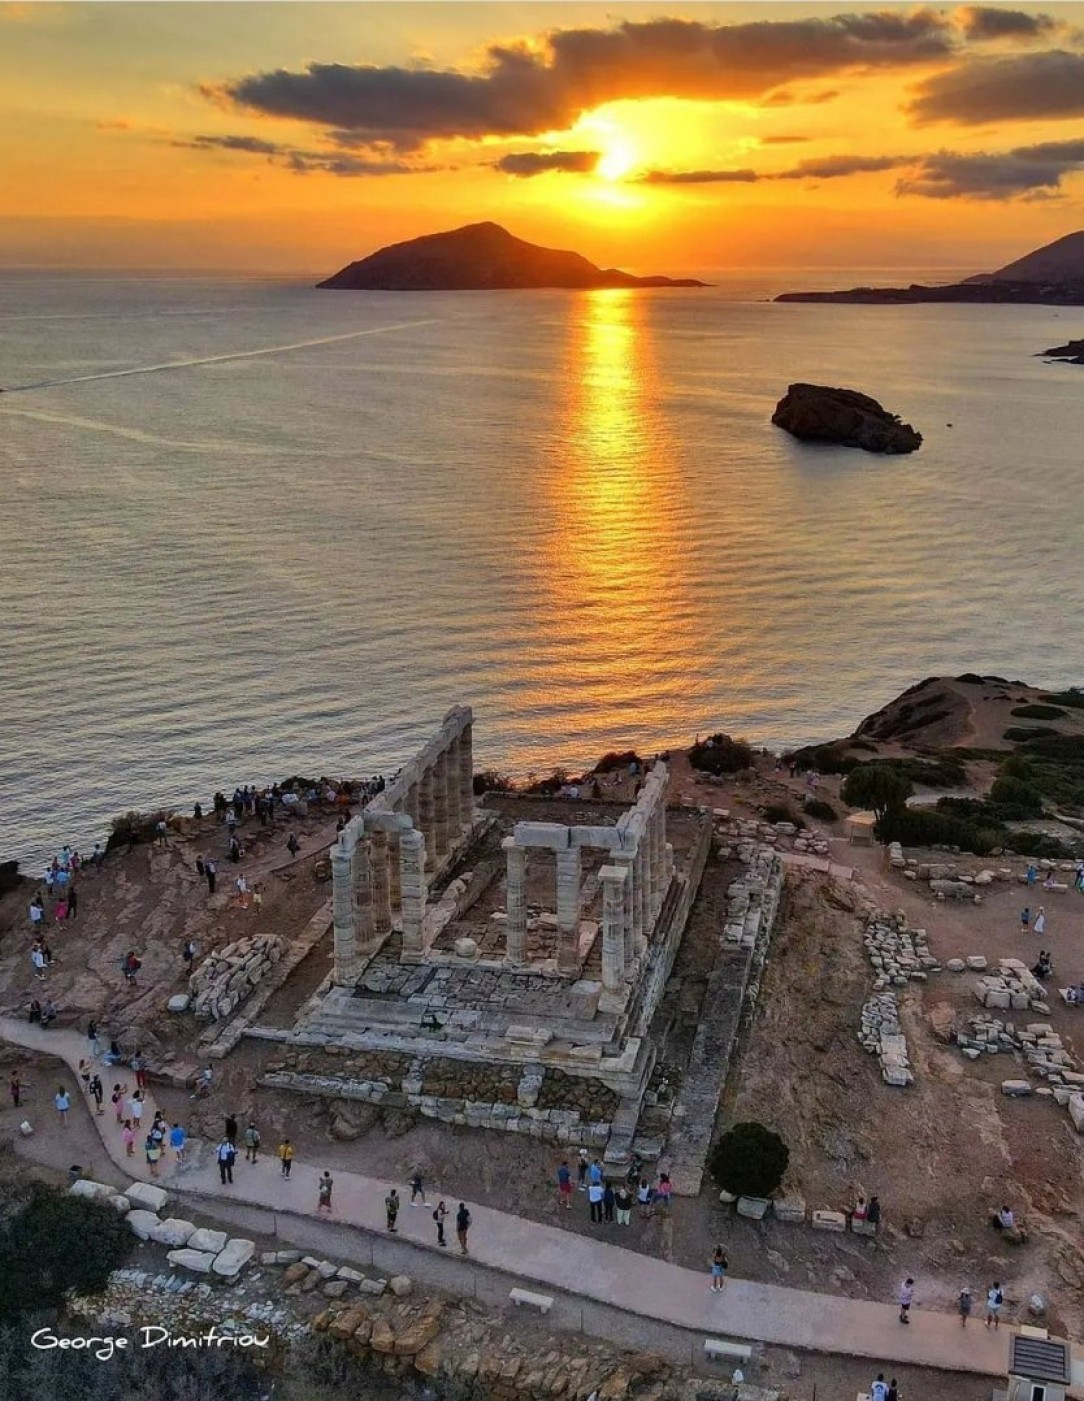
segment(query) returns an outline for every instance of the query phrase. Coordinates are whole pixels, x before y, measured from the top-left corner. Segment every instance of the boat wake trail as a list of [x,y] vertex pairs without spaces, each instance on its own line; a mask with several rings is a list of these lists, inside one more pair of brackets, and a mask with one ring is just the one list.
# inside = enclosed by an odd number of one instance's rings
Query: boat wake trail
[[420,320],[397,323],[280,345],[114,370],[40,381],[27,384],[4,387],[4,393],[15,393],[64,385],[195,367],[228,361],[249,359],[409,329],[435,323],[436,317]]

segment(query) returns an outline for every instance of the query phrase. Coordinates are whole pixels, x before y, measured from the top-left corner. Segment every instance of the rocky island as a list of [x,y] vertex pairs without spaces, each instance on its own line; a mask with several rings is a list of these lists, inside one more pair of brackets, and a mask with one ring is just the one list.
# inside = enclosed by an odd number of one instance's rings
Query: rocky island
[[885,454],[902,454],[917,450],[923,440],[921,434],[882,407],[875,399],[854,390],[794,382],[777,405],[771,421],[801,441],[835,444]]
[[959,282],[940,285],[911,284],[905,287],[858,287],[847,290],[820,292],[785,292],[774,299],[778,302],[800,302],[862,304],[968,303],[977,304],[1031,304],[1069,306],[1084,305],[1084,230],[1067,235],[1012,262],[995,272],[978,274]]
[[674,279],[663,276],[637,276],[615,268],[600,268],[576,252],[545,248],[517,238],[494,222],[483,222],[390,245],[348,265],[318,285],[321,289],[347,290],[433,291],[519,289],[580,289],[652,287],[698,287],[707,285],[694,279]]
[[1039,357],[1062,362],[1079,365],[1084,364],[1084,339],[1069,341],[1063,345],[1051,348],[1039,353]]

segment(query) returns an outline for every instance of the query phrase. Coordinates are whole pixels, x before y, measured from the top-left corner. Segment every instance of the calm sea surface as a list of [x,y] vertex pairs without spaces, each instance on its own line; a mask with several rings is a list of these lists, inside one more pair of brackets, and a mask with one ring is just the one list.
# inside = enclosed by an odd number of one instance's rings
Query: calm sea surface
[[[363,294],[319,292],[290,281],[59,275],[0,273],[0,774],[0,855],[40,860],[63,838],[92,841],[120,809],[208,798],[215,788],[302,772],[359,774],[398,765],[456,701],[475,706],[477,760],[515,774],[589,762],[614,745],[653,750],[718,727],[777,745],[839,734],[908,683],[935,671],[990,670],[1047,684],[1082,681],[1079,620],[1084,599],[1084,368],[1044,365],[1033,353],[1084,330],[1084,313],[1024,307],[846,307],[774,305],[759,299],[794,285],[851,285],[854,275],[764,274],[698,292]],[[852,385],[875,395],[926,434],[920,453],[895,459],[797,444],[769,424],[774,402],[793,379]]]

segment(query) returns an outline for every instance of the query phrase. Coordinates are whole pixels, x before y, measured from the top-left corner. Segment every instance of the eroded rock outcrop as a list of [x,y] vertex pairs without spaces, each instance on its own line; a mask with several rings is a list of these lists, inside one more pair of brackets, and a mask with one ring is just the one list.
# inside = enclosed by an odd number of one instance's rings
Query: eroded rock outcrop
[[922,435],[885,409],[873,398],[854,390],[801,383],[791,384],[773,413],[772,422],[802,441],[830,443],[885,454],[899,454],[915,451],[921,445]]

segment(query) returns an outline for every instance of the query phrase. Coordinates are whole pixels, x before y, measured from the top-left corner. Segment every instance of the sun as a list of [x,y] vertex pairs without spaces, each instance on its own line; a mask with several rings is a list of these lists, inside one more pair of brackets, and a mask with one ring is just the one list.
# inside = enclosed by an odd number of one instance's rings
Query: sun
[[622,180],[635,166],[637,162],[636,152],[629,140],[617,139],[611,143],[601,156],[595,168],[595,174],[607,181],[614,182]]

